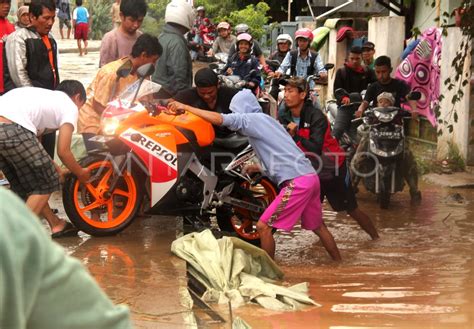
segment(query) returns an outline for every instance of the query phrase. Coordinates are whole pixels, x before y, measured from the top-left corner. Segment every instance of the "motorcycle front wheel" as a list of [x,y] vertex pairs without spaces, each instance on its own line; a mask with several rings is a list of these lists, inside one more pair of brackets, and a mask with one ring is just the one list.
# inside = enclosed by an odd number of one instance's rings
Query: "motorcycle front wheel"
[[[88,183],[84,184],[80,183],[75,176],[71,175],[67,178],[63,190],[63,202],[66,213],[73,224],[80,230],[94,236],[105,236],[114,235],[125,229],[133,220],[140,206],[143,196],[143,190],[138,183],[137,177],[126,171],[122,173],[114,173],[114,167],[111,161],[103,157],[87,157],[80,162],[81,166],[90,170],[91,174],[91,178]],[[115,189],[111,192],[109,190],[112,178],[116,175],[120,175]]]
[[[225,206],[217,209],[217,222],[220,230],[237,234],[238,237],[248,242],[258,246],[260,245],[260,237],[256,229],[256,224],[263,212],[253,212],[236,206],[228,207]],[[252,198],[239,196],[232,196],[235,197],[240,197],[243,201],[252,202],[257,202],[265,210],[278,195],[277,189],[271,181],[266,178],[262,178],[259,183],[253,186],[249,182],[245,181],[241,183],[241,188],[248,190],[253,194]]]

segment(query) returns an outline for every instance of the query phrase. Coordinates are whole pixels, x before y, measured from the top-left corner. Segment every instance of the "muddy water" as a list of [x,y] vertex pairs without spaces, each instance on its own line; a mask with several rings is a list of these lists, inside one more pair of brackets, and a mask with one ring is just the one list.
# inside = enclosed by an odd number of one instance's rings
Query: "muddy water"
[[[410,207],[408,193],[396,194],[389,210],[381,210],[377,207],[374,196],[368,193],[359,194],[359,206],[371,215],[381,235],[381,240],[371,241],[355,222],[343,214],[336,214],[326,205],[324,214],[326,222],[340,247],[343,263],[333,263],[313,233],[297,230],[289,234],[278,232],[276,259],[286,274],[284,285],[306,281],[310,283],[310,294],[322,307],[284,313],[268,311],[256,306],[248,306],[233,310],[232,316],[242,318],[254,328],[381,328],[385,327],[408,328],[474,328],[474,194],[474,190],[457,190],[441,189],[432,185],[422,185],[423,201],[421,206]],[[61,244],[74,256],[84,262],[98,282],[115,302],[129,304],[135,328],[192,328],[196,327],[229,328],[229,323],[217,324],[200,306],[192,308],[184,293],[186,286],[185,264],[170,253],[170,244],[179,232],[174,218],[155,217],[139,219],[118,236],[106,238],[94,238],[84,235],[78,238],[61,240]],[[226,306],[216,307],[221,316],[228,320],[231,314]],[[460,203],[448,196],[458,191],[466,200]]]
[[[377,241],[369,241],[368,236],[360,230],[355,222],[342,214],[337,214],[325,207],[325,219],[339,246],[344,262],[335,265],[311,232],[298,231],[288,234],[278,234],[276,261],[281,264],[289,284],[308,280],[311,295],[323,307],[306,309],[305,311],[279,314],[258,309],[240,309],[235,311],[255,328],[379,328],[383,327],[424,328],[474,328],[474,202],[474,190],[442,190],[434,186],[423,185],[423,201],[421,206],[410,207],[408,193],[396,194],[390,210],[380,210],[376,205],[374,196],[367,193],[360,193],[359,206],[372,216],[382,238]],[[460,203],[448,196],[458,191],[466,200]]]

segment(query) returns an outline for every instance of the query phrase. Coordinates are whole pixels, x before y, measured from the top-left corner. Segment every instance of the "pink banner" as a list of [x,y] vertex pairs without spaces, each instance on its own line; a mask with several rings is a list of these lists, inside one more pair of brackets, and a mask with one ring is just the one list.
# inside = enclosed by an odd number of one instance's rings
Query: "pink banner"
[[419,91],[422,95],[416,106],[420,114],[425,116],[429,120],[433,126],[437,126],[437,122],[434,110],[439,103],[440,87],[440,67],[442,40],[441,30],[435,28],[428,28],[422,35],[418,44],[414,49],[401,63],[396,70],[395,77],[405,81],[411,87],[412,91]]

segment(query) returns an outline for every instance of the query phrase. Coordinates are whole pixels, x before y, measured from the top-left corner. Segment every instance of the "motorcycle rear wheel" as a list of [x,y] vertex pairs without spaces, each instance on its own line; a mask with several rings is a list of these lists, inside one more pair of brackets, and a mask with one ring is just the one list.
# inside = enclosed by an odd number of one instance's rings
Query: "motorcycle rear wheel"
[[80,183],[75,176],[72,175],[67,178],[63,189],[63,202],[66,213],[73,224],[79,229],[93,236],[105,236],[114,235],[120,232],[130,225],[139,209],[143,196],[143,190],[138,183],[137,177],[126,170],[121,176],[113,192],[108,193],[110,181],[114,174],[113,163],[103,157],[94,156],[83,159],[80,163],[83,168],[88,168],[91,172],[91,180],[85,184]]
[[[263,212],[259,213],[254,212],[234,206],[230,208],[221,208],[217,210],[217,222],[220,230],[237,234],[238,237],[248,242],[258,246],[260,245],[260,237],[256,229],[256,224]],[[256,199],[262,207],[266,209],[270,204],[278,195],[277,189],[271,181],[264,177],[259,183],[252,187],[246,180],[241,185],[242,188],[250,190],[255,193],[254,199]],[[251,202],[255,200],[243,200]]]

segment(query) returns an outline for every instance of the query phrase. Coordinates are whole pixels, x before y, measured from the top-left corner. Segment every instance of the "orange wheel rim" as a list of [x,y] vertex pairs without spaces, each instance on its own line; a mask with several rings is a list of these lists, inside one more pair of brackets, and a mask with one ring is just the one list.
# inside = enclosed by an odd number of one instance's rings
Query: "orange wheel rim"
[[76,180],[73,191],[73,196],[75,208],[82,220],[91,226],[102,229],[107,229],[117,227],[127,220],[132,213],[137,201],[137,188],[134,180],[128,171],[122,173],[119,183],[110,196],[106,197],[103,195],[108,191],[109,185],[109,181],[112,176],[114,170],[110,161],[99,161],[92,164],[87,167],[91,171],[92,181],[83,185]]
[[[234,215],[231,220],[231,224],[236,233],[241,237],[250,240],[255,240],[260,238],[255,226],[256,222],[263,212],[259,213],[252,212],[246,209],[235,207],[234,210],[238,218]],[[277,193],[271,182],[263,178],[260,183],[255,186],[251,186],[248,182],[241,183],[241,187],[251,190],[261,195],[255,197],[259,202],[261,207],[267,208],[276,197]],[[252,200],[244,200],[248,202]]]

